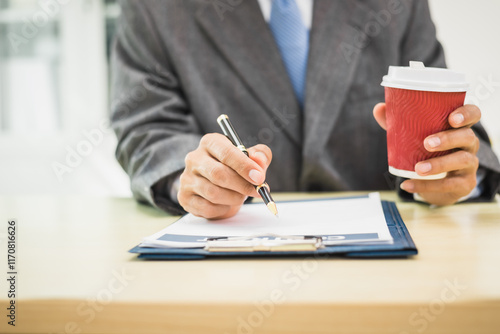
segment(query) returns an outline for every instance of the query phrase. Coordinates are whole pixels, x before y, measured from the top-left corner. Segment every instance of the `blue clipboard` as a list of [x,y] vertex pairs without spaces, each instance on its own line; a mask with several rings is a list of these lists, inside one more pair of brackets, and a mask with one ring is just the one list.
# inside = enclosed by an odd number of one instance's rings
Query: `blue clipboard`
[[305,244],[314,244],[314,236],[304,237],[310,239],[303,242],[304,247],[297,247],[293,250],[287,249],[255,249],[248,251],[226,249],[222,251],[218,248],[209,249],[205,248],[175,248],[135,247],[128,252],[139,254],[137,258],[151,260],[196,260],[213,258],[230,257],[248,258],[263,257],[302,257],[313,256],[319,258],[337,257],[360,258],[403,258],[413,256],[418,254],[417,249],[404,223],[394,202],[382,201],[381,202],[387,225],[393,239],[393,243],[389,244],[359,244],[333,245],[318,247],[309,247]]

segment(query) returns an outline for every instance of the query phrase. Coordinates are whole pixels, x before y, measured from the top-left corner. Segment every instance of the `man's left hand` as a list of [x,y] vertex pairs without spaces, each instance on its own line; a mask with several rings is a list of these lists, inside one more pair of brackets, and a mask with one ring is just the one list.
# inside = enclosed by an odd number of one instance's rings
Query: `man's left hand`
[[[419,180],[413,179],[404,181],[401,185],[402,189],[410,193],[418,193],[427,203],[441,206],[453,204],[463,197],[469,194],[476,186],[476,175],[479,163],[476,155],[479,148],[479,141],[471,127],[481,119],[481,110],[476,105],[465,105],[452,112],[448,117],[448,121],[452,128],[429,136],[424,141],[424,147],[430,152],[456,150],[447,155],[419,162],[415,166],[416,173],[423,176],[447,172],[447,176],[439,180]],[[374,108],[373,113],[376,120],[381,127],[386,129],[386,103],[379,103]]]

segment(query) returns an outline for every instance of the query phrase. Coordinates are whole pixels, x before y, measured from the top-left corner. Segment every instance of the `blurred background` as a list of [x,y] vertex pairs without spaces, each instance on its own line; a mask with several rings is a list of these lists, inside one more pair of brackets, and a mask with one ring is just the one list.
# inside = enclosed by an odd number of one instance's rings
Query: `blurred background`
[[[120,9],[116,0],[0,0],[0,195],[34,194],[39,195],[57,194],[62,195],[131,196],[128,178],[114,159],[116,139],[109,127],[109,96],[108,65],[111,43]],[[500,153],[500,46],[498,42],[500,0],[430,0],[432,14],[438,29],[438,35],[445,48],[449,67],[466,73],[472,85],[467,97],[468,102],[478,104],[483,111],[483,123],[493,140],[495,152]]]

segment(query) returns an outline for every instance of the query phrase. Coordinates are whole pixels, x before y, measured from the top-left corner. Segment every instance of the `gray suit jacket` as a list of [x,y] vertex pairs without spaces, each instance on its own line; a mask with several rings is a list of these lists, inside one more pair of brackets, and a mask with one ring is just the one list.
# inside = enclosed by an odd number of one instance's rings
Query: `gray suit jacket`
[[[213,2],[202,0],[131,0],[122,2],[122,13],[114,46],[112,62],[112,123],[118,138],[117,159],[130,176],[132,192],[139,201],[148,202],[170,212],[180,213],[179,208],[168,197],[164,181],[184,168],[184,159],[187,153],[196,149],[202,134],[220,131],[215,119],[222,113],[228,114],[247,147],[263,142],[272,149],[274,157],[266,179],[274,191],[333,191],[394,189],[395,181],[388,173],[385,132],[379,127],[372,115],[373,105],[384,100],[384,90],[379,84],[389,65],[407,65],[410,60],[422,61],[428,66],[445,67],[444,55],[431,20],[427,1],[419,0],[315,0],[311,30],[304,111],[300,109],[276,44],[256,0]],[[484,198],[491,199],[498,190],[500,166],[489,145],[489,140],[481,125],[474,128],[481,139],[480,162],[488,171]]]

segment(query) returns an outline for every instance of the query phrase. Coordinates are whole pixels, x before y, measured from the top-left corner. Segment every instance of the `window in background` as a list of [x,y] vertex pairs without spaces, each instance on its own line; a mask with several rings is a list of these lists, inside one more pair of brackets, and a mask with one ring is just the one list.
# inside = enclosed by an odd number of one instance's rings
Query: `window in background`
[[0,0],[0,155],[2,159],[0,166],[0,195],[33,194],[58,194],[130,196],[128,177],[118,165],[114,157],[117,139],[106,124],[109,117],[108,106],[108,65],[111,43],[114,33],[116,20],[120,12],[119,7],[115,0],[75,0],[69,1],[47,0]]
[[111,51],[111,46],[112,42],[116,29],[116,22],[120,14],[120,7],[116,0],[104,0],[105,8],[105,12],[106,46],[106,53],[109,64],[109,62]]
[[97,121],[107,116],[107,63],[109,59],[111,42],[114,34],[116,21],[120,11],[116,0],[81,0],[60,4],[55,0],[0,0],[0,134],[48,134],[73,130],[84,124]]
[[[59,102],[57,95],[60,85],[59,77],[60,63],[60,41],[58,17],[40,13],[34,15],[37,1],[0,0],[0,128],[2,132],[15,133],[50,132],[56,131],[60,127]],[[34,18],[41,28],[36,26],[33,22],[25,18]]]

